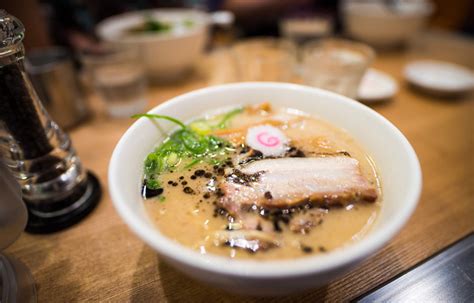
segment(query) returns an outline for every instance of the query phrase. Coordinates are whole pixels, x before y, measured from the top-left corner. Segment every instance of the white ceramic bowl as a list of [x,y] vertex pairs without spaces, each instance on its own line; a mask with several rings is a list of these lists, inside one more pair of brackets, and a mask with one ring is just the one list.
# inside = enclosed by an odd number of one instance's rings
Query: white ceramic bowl
[[[383,117],[371,109],[351,99],[323,90],[293,84],[261,82],[257,83],[241,83],[210,87],[185,94],[172,99],[154,108],[150,113],[170,115],[186,121],[199,116],[208,110],[226,106],[237,106],[243,104],[252,104],[268,101],[275,105],[295,108],[312,114],[348,131],[358,142],[364,146],[377,165],[382,182],[384,199],[380,214],[371,233],[358,242],[330,253],[292,260],[264,261],[233,260],[228,258],[209,255],[202,255],[167,238],[152,224],[145,211],[140,193],[144,159],[157,142],[162,141],[164,134],[154,124],[145,118],[140,119],[131,126],[123,136],[114,150],[109,168],[109,189],[114,204],[119,214],[133,232],[149,245],[166,261],[177,269],[196,279],[233,292],[257,295],[282,295],[322,285],[349,271],[382,247],[397,234],[415,209],[421,190],[421,174],[419,162],[413,148],[399,130]],[[175,126],[159,121],[164,131],[170,131]]]
[[[127,46],[138,47],[143,54],[143,59],[149,75],[152,79],[166,80],[175,79],[181,76],[185,72],[190,69],[203,52],[207,38],[208,25],[211,20],[210,16],[206,13],[200,11],[188,9],[156,9],[152,10],[137,11],[113,16],[104,20],[97,25],[96,31],[98,35],[102,40],[117,46]],[[124,31],[142,23],[145,15],[149,15],[158,20],[170,22],[183,22],[188,19],[194,24],[190,27],[168,33],[151,33],[135,35],[123,35]]]
[[354,38],[368,43],[377,47],[390,47],[406,43],[416,35],[422,29],[433,10],[433,6],[430,2],[422,0],[416,1],[393,1],[393,6],[389,7],[388,1],[379,1],[347,0],[342,4],[342,13],[344,26],[347,33]]

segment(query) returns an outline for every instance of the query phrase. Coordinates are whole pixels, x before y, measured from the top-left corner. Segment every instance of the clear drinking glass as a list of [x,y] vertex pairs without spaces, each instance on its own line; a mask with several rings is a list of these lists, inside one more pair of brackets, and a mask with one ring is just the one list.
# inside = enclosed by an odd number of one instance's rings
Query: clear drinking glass
[[272,81],[287,82],[292,81],[295,75],[296,61],[296,47],[292,42],[283,39],[265,38],[256,38],[242,41],[236,44],[231,48],[231,52],[234,58],[236,67],[237,77],[240,81]]
[[[21,196],[21,188],[1,159],[0,160],[0,252],[14,242],[25,228],[27,221],[27,210]],[[0,253],[0,302],[36,302],[36,297],[35,284],[31,274],[24,264],[10,256],[5,255]]]
[[374,58],[374,51],[367,45],[347,40],[337,39],[324,39],[314,42],[310,42],[303,47],[301,71],[301,75],[304,81],[308,85],[329,90],[352,98],[356,97],[359,84],[365,72]]
[[131,115],[145,111],[147,103],[146,97],[147,83],[145,69],[139,54],[139,50],[134,48],[127,48],[103,47],[99,52],[85,52],[81,54],[81,59],[93,86],[98,94],[105,102],[108,113],[114,117],[128,117]]
[[282,19],[279,23],[279,29],[282,36],[283,37],[290,40],[294,42],[298,45],[301,45],[309,41],[317,39],[321,39],[327,37],[332,34],[333,30],[333,20],[329,17],[323,15],[319,16],[297,17],[298,16]]

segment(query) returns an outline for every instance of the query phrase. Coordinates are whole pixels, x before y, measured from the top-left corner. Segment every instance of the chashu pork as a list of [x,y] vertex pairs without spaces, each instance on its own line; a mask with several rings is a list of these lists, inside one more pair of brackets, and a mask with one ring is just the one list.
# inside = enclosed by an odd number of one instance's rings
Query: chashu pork
[[258,160],[247,164],[227,176],[227,180],[220,185],[220,189],[223,194],[219,202],[231,214],[237,214],[243,209],[255,206],[268,209],[295,207],[302,204],[309,203],[326,207],[341,205],[362,201],[367,202],[374,202],[377,198],[377,189],[361,173],[358,160],[350,157],[338,155],[334,156],[302,158],[282,158]]

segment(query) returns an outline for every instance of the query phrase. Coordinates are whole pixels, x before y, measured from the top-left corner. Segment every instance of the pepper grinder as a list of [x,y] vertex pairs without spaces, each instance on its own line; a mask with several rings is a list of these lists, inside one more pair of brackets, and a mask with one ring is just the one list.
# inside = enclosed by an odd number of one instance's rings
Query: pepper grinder
[[18,19],[4,11],[0,9],[0,156],[21,186],[23,200],[28,208],[28,220],[26,231],[33,233],[48,233],[63,229],[76,223],[90,213],[100,200],[101,188],[97,179],[91,172],[87,172],[82,165],[72,146],[69,138],[48,115],[40,101],[25,71],[24,64],[24,58],[25,54],[22,42],[25,30],[22,24]]

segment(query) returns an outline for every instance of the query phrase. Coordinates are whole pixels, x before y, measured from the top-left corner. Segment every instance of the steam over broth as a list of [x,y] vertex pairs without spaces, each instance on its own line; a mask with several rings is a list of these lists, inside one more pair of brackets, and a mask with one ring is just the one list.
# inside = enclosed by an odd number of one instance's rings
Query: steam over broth
[[[219,139],[213,152],[201,157],[186,160],[189,154],[177,152],[164,152],[158,147],[154,154],[167,155],[164,162],[149,162],[156,156],[150,156],[145,163],[146,169],[143,192],[145,205],[148,213],[159,230],[168,237],[203,254],[214,254],[233,258],[276,259],[292,258],[328,252],[359,240],[368,233],[377,217],[382,199],[381,189],[374,164],[366,153],[346,132],[323,121],[291,109],[273,107],[266,103],[256,106],[248,106],[229,115],[214,116],[191,123],[186,129],[197,132],[196,141],[203,136],[214,136]],[[158,167],[162,169],[159,173],[149,169]]]

